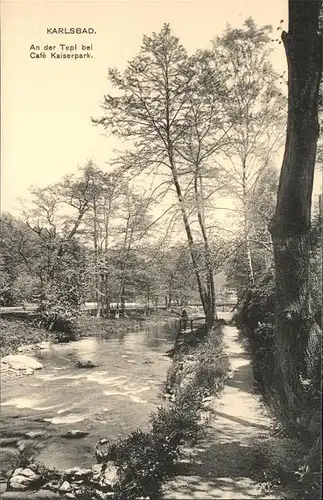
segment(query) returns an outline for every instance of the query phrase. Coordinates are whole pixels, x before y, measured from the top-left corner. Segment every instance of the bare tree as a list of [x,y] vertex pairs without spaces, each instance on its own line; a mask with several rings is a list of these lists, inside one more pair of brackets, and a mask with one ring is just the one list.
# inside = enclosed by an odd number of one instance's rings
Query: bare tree
[[255,275],[252,256],[251,229],[250,212],[253,208],[255,188],[264,170],[270,166],[275,155],[283,143],[284,118],[284,99],[277,85],[278,76],[275,72],[269,60],[271,26],[258,27],[250,17],[245,23],[243,27],[234,29],[228,26],[223,36],[217,38],[213,44],[214,57],[220,60],[227,72],[227,82],[228,92],[231,97],[225,101],[227,121],[231,126],[228,132],[228,144],[222,157],[222,163],[227,173],[228,183],[235,197],[239,200],[242,215],[245,253],[249,285],[253,285],[255,281]]
[[[213,276],[210,269],[206,276],[202,276],[198,263],[194,232],[190,216],[198,213],[198,226],[201,232],[197,238],[205,241],[205,252],[208,253],[208,248],[201,203],[201,192],[202,166],[216,150],[223,134],[215,133],[216,126],[219,126],[218,109],[215,101],[222,96],[210,97],[201,84],[201,56],[199,68],[194,59],[190,59],[178,39],[172,36],[168,25],[164,25],[160,33],[144,38],[140,53],[130,63],[122,76],[116,69],[109,70],[110,81],[119,92],[118,96],[105,96],[103,105],[104,117],[93,121],[101,125],[120,137],[132,140],[135,147],[132,158],[130,154],[128,164],[138,172],[149,171],[153,174],[159,172],[166,173],[166,190],[171,186],[175,194],[182,218],[200,297],[209,327],[213,324],[216,315],[215,304],[215,290]],[[192,211],[189,196],[195,188],[195,207]],[[209,82],[212,81],[209,68]]]

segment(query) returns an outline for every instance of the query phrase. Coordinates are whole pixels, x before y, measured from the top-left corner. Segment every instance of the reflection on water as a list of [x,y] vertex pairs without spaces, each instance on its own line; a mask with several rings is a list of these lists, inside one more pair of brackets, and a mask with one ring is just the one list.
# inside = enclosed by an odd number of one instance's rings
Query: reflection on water
[[58,407],[60,405],[55,405],[47,407],[41,406],[45,401],[45,399],[41,399],[32,397],[25,396],[27,397],[21,397],[10,399],[7,400],[2,403],[2,406],[14,406],[19,409],[30,408],[34,410],[43,411],[51,410]]
[[[108,336],[100,335],[65,344],[52,345],[51,349],[39,351],[38,356],[45,368],[24,379],[10,379],[2,391],[3,408],[1,417],[5,424],[6,434],[19,432],[20,427],[45,430],[47,439],[42,443],[43,449],[39,451],[38,459],[47,465],[61,468],[79,465],[86,466],[93,463],[93,450],[98,439],[104,436],[110,439],[126,435],[133,429],[146,427],[150,413],[161,403],[162,387],[171,360],[164,354],[173,344],[176,334],[176,323],[163,325],[154,325],[141,332],[131,332],[116,336]],[[90,432],[88,437],[69,441],[61,437],[67,430],[75,428]],[[89,369],[81,369],[74,366],[77,360],[91,361],[96,367]]]

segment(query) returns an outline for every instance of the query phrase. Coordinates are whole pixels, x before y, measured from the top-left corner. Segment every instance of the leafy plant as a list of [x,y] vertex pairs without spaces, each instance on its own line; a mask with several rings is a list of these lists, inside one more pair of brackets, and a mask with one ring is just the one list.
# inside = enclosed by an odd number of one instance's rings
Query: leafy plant
[[11,460],[11,464],[14,469],[19,468],[25,468],[29,466],[32,462],[33,458],[33,454],[34,450],[31,446],[27,446],[12,456]]
[[72,273],[72,276],[66,276],[57,283],[50,283],[46,289],[41,302],[36,312],[36,321],[38,325],[45,328],[50,331],[62,332],[68,335],[69,339],[74,337],[76,333],[76,320],[79,314],[81,299],[78,292],[78,284],[75,284],[73,278],[75,278]]

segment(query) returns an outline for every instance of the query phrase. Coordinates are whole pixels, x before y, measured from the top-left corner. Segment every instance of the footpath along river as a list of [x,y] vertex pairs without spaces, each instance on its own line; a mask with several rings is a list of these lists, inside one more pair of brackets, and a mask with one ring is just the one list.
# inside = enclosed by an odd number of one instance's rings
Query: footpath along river
[[[47,466],[63,469],[76,466],[89,467],[95,462],[94,456],[95,444],[102,436],[111,439],[123,437],[136,428],[146,429],[149,416],[162,401],[163,385],[172,359],[164,355],[173,345],[177,330],[177,322],[172,321],[166,324],[148,326],[142,331],[128,332],[122,335],[105,337],[90,337],[77,341],[64,344],[53,344],[49,349],[39,350],[35,356],[43,365],[43,369],[36,371],[34,375],[22,378],[12,378],[2,384],[1,393],[2,406],[0,423],[1,427],[1,436],[0,481],[4,479],[5,472],[12,467],[11,458],[17,451],[17,446],[31,445],[36,448],[35,458]],[[78,429],[89,433],[84,437],[70,440],[63,436],[68,431]],[[89,360],[98,365],[93,368],[77,368],[75,364],[77,360]]]

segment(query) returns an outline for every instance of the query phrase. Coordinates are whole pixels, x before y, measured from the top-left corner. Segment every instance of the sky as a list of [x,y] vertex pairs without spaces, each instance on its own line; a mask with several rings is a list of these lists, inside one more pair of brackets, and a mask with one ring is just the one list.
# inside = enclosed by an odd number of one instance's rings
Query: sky
[[[91,124],[91,117],[98,117],[102,115],[100,107],[104,95],[111,90],[107,79],[108,68],[114,66],[123,69],[131,58],[139,51],[143,35],[160,30],[164,22],[169,22],[173,31],[190,54],[199,48],[207,47],[211,39],[222,32],[227,23],[239,27],[249,15],[253,17],[257,24],[272,24],[275,31],[281,19],[285,20],[283,27],[287,26],[287,0],[274,0],[263,2],[256,0],[164,0],[70,1],[62,0],[50,1],[2,0],[1,15],[2,44],[1,53],[2,67],[1,86],[2,90],[1,133],[1,209],[16,214],[19,209],[18,197],[26,197],[30,185],[44,186],[57,181],[64,175],[75,172],[79,165],[84,165],[91,157],[101,168],[111,157],[113,149],[119,145],[116,139],[106,137],[101,129]],[[32,45],[59,45],[93,45],[90,59],[51,59],[49,51],[46,58],[30,58]],[[94,28],[95,34],[70,35],[62,34],[47,34],[47,28],[68,27]],[[287,68],[283,46],[276,43],[272,59],[276,69],[281,72]]]

